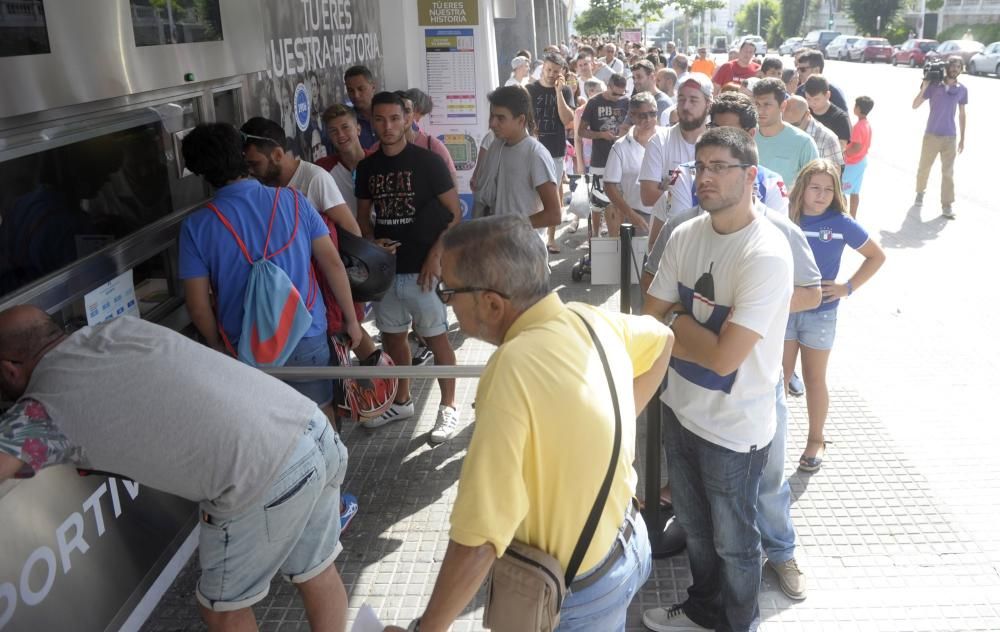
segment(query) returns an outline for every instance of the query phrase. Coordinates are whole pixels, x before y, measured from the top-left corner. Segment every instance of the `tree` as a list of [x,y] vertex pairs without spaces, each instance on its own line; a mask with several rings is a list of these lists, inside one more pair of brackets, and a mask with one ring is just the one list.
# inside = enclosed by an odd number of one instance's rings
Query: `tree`
[[634,15],[635,20],[642,25],[643,41],[646,37],[647,24],[651,22],[655,22],[661,19],[666,5],[663,0],[640,0],[637,10]]
[[901,0],[849,0],[848,11],[852,20],[857,27],[860,33],[875,35],[880,31],[879,22],[883,28],[888,26],[897,16],[901,7]]
[[574,21],[575,30],[584,36],[603,35],[614,35],[622,28],[628,28],[635,24],[635,14],[623,7],[623,0],[591,0],[589,8],[580,13]]
[[736,16],[735,21],[739,33],[757,33],[758,15],[758,5],[760,8],[760,35],[766,37],[771,23],[779,15],[779,8],[777,0],[751,0],[740,9]]
[[807,0],[782,0],[780,18],[782,37],[792,37],[800,34],[804,14]]
[[704,21],[705,15],[707,11],[715,9],[721,9],[727,6],[727,0],[668,0],[668,4],[672,5],[681,12],[688,18],[685,22],[685,44],[689,44],[689,23],[695,19],[700,19],[702,26],[701,31],[705,34]]

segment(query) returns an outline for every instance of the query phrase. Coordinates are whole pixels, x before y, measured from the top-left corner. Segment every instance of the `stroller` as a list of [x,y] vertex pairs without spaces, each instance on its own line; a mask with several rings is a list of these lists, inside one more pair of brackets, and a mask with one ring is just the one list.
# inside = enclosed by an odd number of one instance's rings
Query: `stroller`
[[574,282],[581,282],[585,276],[589,277],[591,273],[591,240],[594,235],[595,230],[599,230],[601,226],[593,227],[592,222],[593,213],[602,213],[611,204],[603,189],[602,176],[598,174],[593,174],[588,177],[587,203],[588,248],[586,254],[579,259],[573,266],[571,272],[571,277]]

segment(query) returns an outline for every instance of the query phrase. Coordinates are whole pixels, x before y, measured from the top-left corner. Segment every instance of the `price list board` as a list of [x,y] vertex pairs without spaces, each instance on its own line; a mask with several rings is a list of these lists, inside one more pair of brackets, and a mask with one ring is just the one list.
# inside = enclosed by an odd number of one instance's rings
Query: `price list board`
[[429,93],[435,105],[430,117],[433,125],[450,126],[478,126],[476,67],[474,32],[472,28],[463,29],[425,29],[426,71]]

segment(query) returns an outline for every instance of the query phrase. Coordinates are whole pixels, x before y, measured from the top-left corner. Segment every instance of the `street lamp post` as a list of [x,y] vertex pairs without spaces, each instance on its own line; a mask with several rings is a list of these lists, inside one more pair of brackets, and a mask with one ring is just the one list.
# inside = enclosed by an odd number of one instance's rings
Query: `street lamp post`
[[762,0],[757,0],[757,28],[756,33],[758,37],[761,35],[761,18],[762,4]]

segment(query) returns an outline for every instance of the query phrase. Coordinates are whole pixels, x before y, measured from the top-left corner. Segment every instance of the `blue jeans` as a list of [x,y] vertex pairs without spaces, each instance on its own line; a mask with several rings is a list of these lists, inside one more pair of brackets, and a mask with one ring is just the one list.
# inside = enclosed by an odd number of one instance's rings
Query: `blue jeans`
[[757,629],[760,621],[758,598],[761,579],[761,540],[756,525],[756,508],[760,478],[768,457],[769,446],[756,447],[746,453],[736,452],[702,439],[682,426],[669,408],[664,405],[664,429],[669,477],[677,519],[687,534],[687,550],[693,581],[683,606],[684,613],[695,623],[722,632],[740,632]]
[[[570,592],[563,604],[557,632],[586,631],[599,630],[603,632],[624,632],[626,623],[626,613],[630,603],[651,572],[652,561],[649,540],[644,521],[640,515],[635,518],[625,518],[633,523],[634,534],[625,546],[625,553],[606,574],[593,584],[578,592]],[[620,531],[619,540],[624,539]]]
[[762,546],[769,560],[776,565],[794,558],[796,536],[790,513],[791,492],[789,484],[784,475],[784,464],[788,418],[783,379],[779,379],[776,389],[776,411],[777,425],[775,434],[770,446],[768,459],[761,478],[757,506],[757,527],[760,533]]

